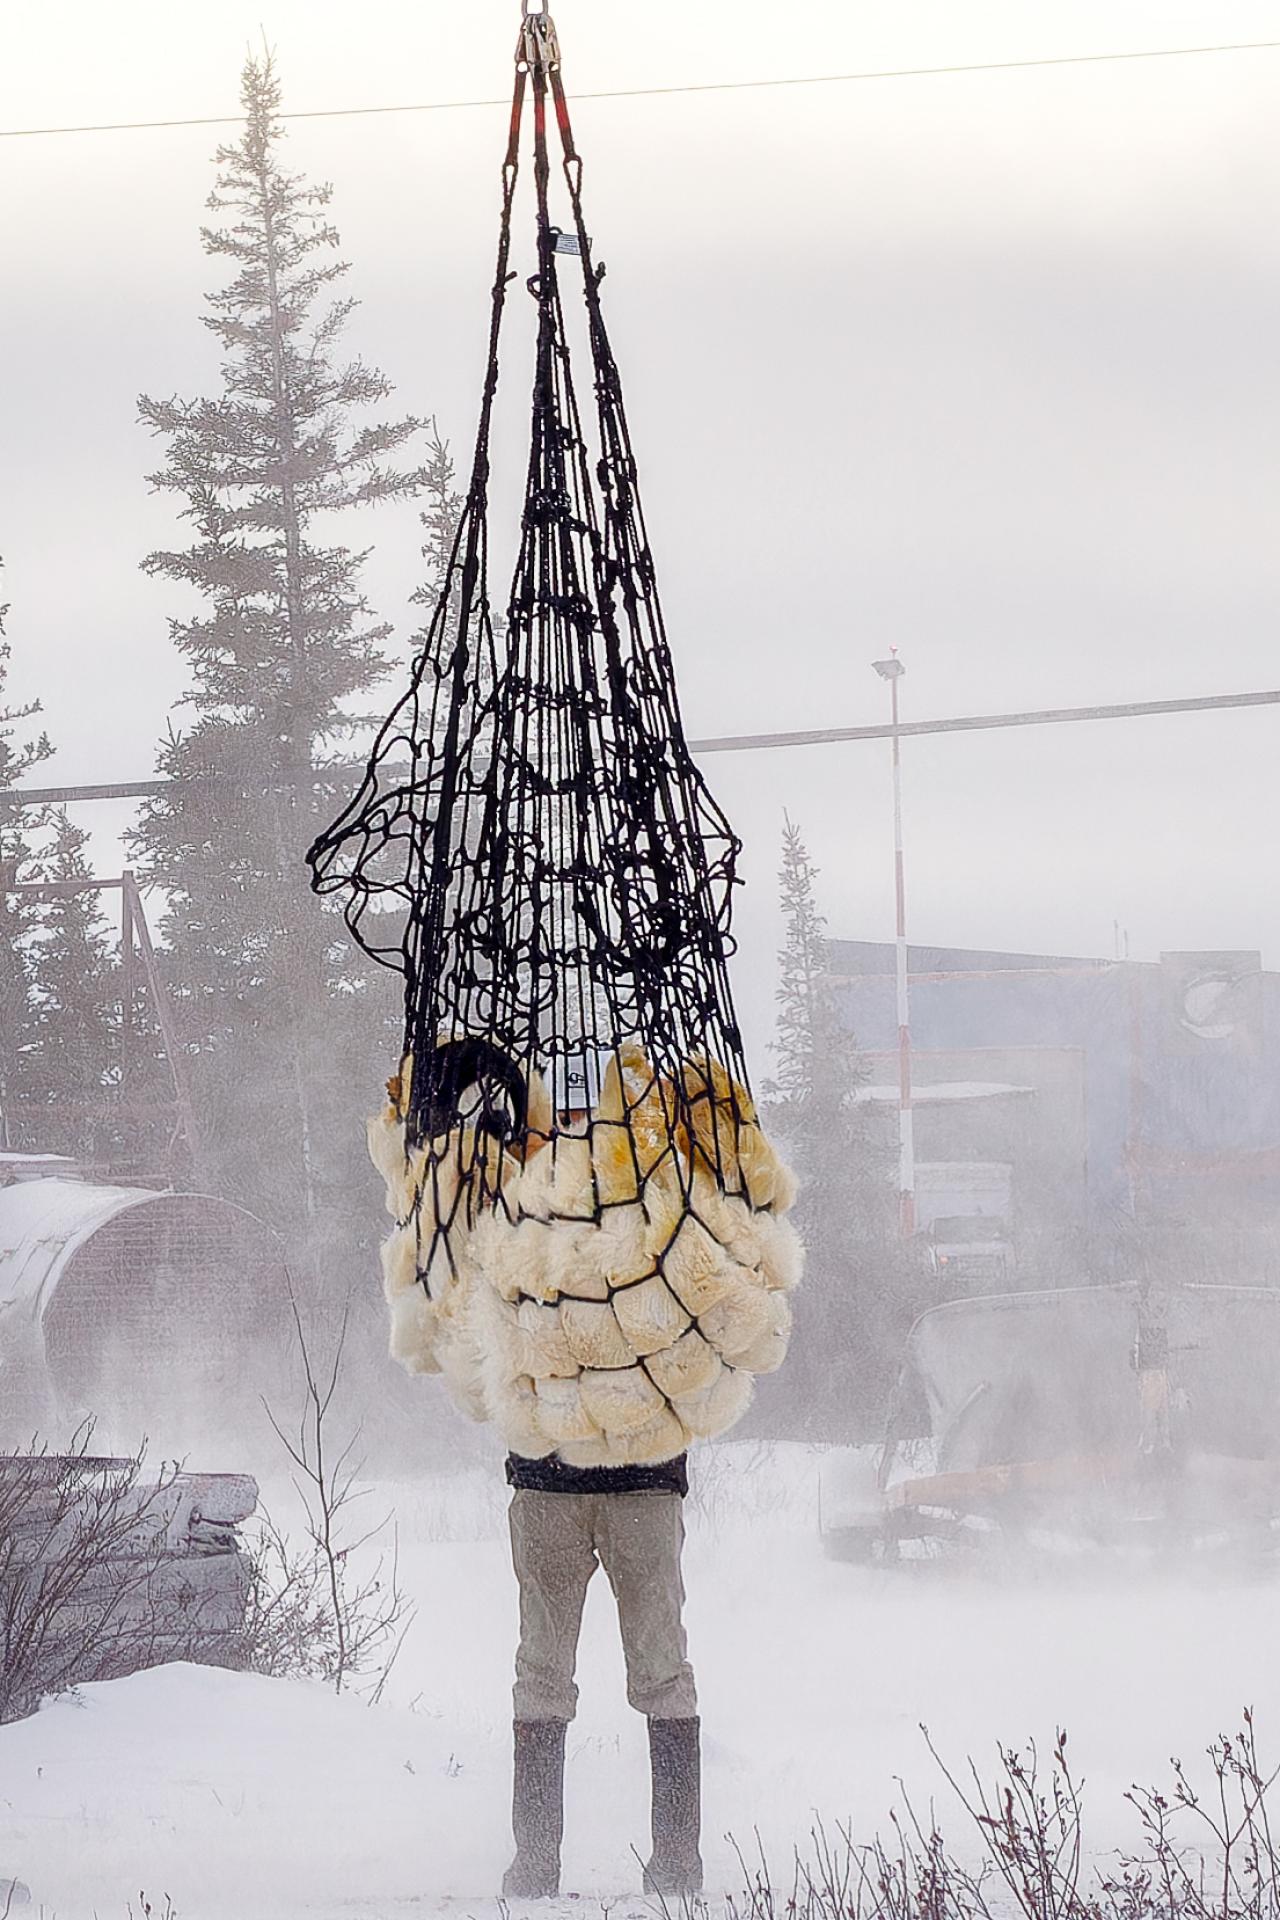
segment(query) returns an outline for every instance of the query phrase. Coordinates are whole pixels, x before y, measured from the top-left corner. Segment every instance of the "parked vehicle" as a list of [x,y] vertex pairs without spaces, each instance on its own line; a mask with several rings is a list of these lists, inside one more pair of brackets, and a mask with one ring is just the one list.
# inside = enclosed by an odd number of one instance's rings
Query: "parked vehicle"
[[939,1299],[1007,1290],[1013,1281],[1016,1264],[1011,1234],[1013,1168],[1004,1162],[924,1162],[916,1168],[916,1218],[927,1247],[931,1269],[937,1278]]
[[[949,1301],[922,1315],[910,1333],[898,1400],[878,1459],[853,1449],[830,1457],[824,1466],[821,1509],[824,1543],[835,1556],[858,1559],[895,1556],[908,1542],[979,1543],[994,1536],[1083,1551],[1105,1548],[1168,1551],[1229,1547],[1269,1551],[1280,1532],[1280,1289],[1247,1286],[1117,1285],[1006,1294]],[[906,1440],[901,1410],[913,1392],[927,1405],[927,1458]]]

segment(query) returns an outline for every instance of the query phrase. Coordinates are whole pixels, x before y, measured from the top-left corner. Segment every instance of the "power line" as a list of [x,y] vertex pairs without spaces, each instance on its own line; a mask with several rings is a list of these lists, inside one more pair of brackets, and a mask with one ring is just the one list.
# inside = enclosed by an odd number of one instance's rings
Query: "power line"
[[[1169,714],[1222,710],[1280,704],[1280,689],[1225,695],[944,718],[902,723],[897,730],[899,737],[1133,718]],[[714,738],[689,742],[694,753],[731,752],[891,739],[895,730],[889,724],[864,727],[824,729]]]
[[[1280,705],[1279,689],[1212,696],[944,718],[903,723],[897,730],[900,737],[1120,719]],[[749,751],[892,739],[893,726],[881,725],[694,739],[688,744],[694,754]],[[170,791],[175,783],[165,778],[152,780],[57,787],[0,789],[0,805],[29,807],[158,797]],[[365,775],[365,763],[348,763],[307,771],[288,783],[340,787]],[[218,775],[192,784],[218,785]]]
[[[908,68],[603,90],[574,93],[574,101],[662,97],[875,81],[1141,61],[1279,49],[1280,40],[1072,55]],[[0,139],[26,138],[239,125],[243,115],[220,115],[124,122],[0,129]],[[509,97],[485,98],[289,111],[277,116],[284,121],[361,117],[456,111],[509,106]]]

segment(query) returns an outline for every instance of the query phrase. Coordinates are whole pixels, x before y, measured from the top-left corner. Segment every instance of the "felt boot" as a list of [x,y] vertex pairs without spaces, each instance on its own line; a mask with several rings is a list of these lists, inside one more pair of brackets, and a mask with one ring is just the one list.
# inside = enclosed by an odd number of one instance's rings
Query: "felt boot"
[[516,1854],[504,1877],[502,1891],[505,1898],[532,1899],[559,1894],[560,1852],[563,1829],[563,1791],[566,1721],[514,1721],[513,1824]]
[[643,1874],[646,1892],[675,1896],[698,1893],[702,1888],[703,1870],[699,1849],[700,1829],[700,1723],[697,1717],[674,1719],[648,1719],[652,1789],[652,1854]]

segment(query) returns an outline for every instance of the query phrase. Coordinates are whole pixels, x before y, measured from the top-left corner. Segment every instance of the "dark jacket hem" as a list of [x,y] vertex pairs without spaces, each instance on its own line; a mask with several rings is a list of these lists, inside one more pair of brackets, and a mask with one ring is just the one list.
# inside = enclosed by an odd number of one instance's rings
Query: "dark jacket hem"
[[518,1490],[582,1495],[645,1492],[674,1492],[683,1497],[688,1493],[687,1453],[664,1462],[611,1467],[578,1468],[568,1465],[555,1454],[536,1460],[513,1453],[506,1460],[506,1477],[509,1484]]

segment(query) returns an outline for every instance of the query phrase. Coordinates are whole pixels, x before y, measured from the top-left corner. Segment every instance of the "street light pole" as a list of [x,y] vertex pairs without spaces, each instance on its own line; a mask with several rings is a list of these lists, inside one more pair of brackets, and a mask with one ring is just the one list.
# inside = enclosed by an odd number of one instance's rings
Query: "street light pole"
[[915,1233],[915,1169],[911,1069],[911,1061],[901,785],[898,684],[906,670],[893,647],[887,660],[872,662],[877,673],[890,683],[895,871],[896,937],[895,960],[899,1066],[899,1231],[902,1239],[910,1239]]

